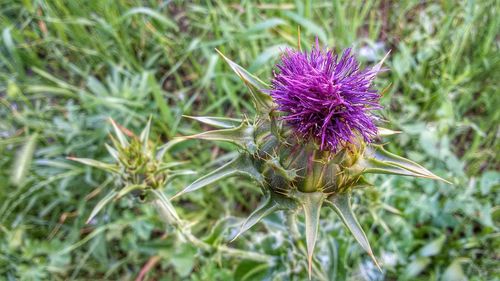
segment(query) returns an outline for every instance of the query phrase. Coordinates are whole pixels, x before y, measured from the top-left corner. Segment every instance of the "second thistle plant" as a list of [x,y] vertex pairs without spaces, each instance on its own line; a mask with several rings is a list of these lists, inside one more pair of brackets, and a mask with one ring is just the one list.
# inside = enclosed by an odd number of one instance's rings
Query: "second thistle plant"
[[[120,127],[114,120],[110,119],[114,131],[114,135],[109,135],[113,146],[106,144],[105,146],[109,153],[115,161],[114,163],[106,163],[92,159],[68,157],[68,159],[90,166],[100,169],[109,173],[113,174],[115,187],[98,203],[91,213],[87,221],[88,222],[92,220],[104,206],[113,200],[117,200],[130,193],[140,198],[145,198],[150,190],[155,197],[157,197],[166,204],[171,213],[175,215],[175,211],[161,191],[166,185],[176,177],[181,175],[192,174],[193,172],[189,170],[175,169],[183,162],[164,162],[163,157],[168,147],[167,145],[159,148],[154,147],[149,139],[151,123],[151,118],[139,136],[137,136],[125,129]],[[129,138],[125,133],[128,132]]]
[[224,141],[232,143],[239,147],[239,155],[223,166],[203,176],[182,190],[177,196],[200,189],[217,181],[232,176],[247,176],[259,184],[265,196],[262,204],[244,222],[235,238],[253,226],[266,216],[279,210],[284,210],[292,214],[301,211],[305,219],[305,233],[309,276],[311,272],[314,249],[317,240],[321,206],[326,206],[334,210],[358,242],[378,266],[367,237],[357,220],[351,206],[351,191],[371,185],[364,176],[371,173],[391,174],[443,180],[418,164],[389,152],[380,144],[375,143],[377,136],[391,135],[397,132],[375,126],[378,120],[374,110],[382,109],[379,103],[380,94],[371,84],[381,68],[384,60],[374,66],[363,70],[349,48],[340,56],[316,43],[312,51],[286,50],[277,66],[270,86],[226,57],[220,54],[248,88],[253,98],[257,113],[255,117],[238,120],[218,117],[189,117],[219,129],[191,136],[185,138]]

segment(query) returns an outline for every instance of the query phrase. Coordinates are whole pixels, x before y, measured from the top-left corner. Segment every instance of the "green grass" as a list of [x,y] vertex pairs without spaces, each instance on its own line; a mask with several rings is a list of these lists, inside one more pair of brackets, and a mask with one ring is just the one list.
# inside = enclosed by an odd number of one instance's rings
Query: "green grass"
[[[137,133],[153,115],[152,138],[159,145],[178,135],[186,135],[205,129],[181,115],[239,116],[253,113],[249,93],[214,50],[215,48],[268,82],[273,65],[283,47],[297,45],[297,27],[301,29],[301,45],[307,49],[317,36],[321,42],[338,49],[351,46],[364,55],[359,58],[368,66],[390,49],[387,70],[377,81],[380,88],[390,86],[382,101],[386,109],[382,113],[390,127],[404,132],[390,139],[389,150],[420,162],[437,174],[451,180],[454,186],[422,180],[381,176],[373,178],[378,187],[365,190],[356,197],[357,211],[376,254],[385,265],[379,274],[333,214],[326,214],[330,219],[323,222],[317,254],[329,279],[400,280],[458,280],[466,276],[471,280],[498,280],[500,199],[499,88],[500,58],[499,54],[500,5],[498,1],[357,1],[277,1],[273,4],[250,1],[113,1],[109,0],[73,1],[54,0],[50,1],[3,1],[0,8],[0,280],[134,280],[149,261],[155,263],[146,273],[147,280],[260,280],[265,279],[303,280],[307,275],[304,256],[290,255],[286,231],[281,223],[282,217],[273,216],[233,243],[232,247],[274,256],[280,261],[275,264],[260,264],[247,260],[229,259],[217,253],[199,253],[187,243],[177,242],[171,228],[166,228],[153,209],[130,197],[112,204],[89,226],[84,223],[92,209],[114,184],[105,174],[67,160],[67,155],[111,161],[104,147],[110,130],[108,116]],[[194,222],[197,237],[209,236],[215,224],[232,226],[256,207],[261,197],[258,188],[248,181],[233,178],[174,202],[183,218]],[[224,152],[207,143],[193,142],[177,147],[172,157],[189,161],[193,170],[210,170],[213,160]],[[195,177],[185,177],[166,187],[165,192],[170,196],[190,182]],[[213,244],[226,243],[231,231],[214,231]]]

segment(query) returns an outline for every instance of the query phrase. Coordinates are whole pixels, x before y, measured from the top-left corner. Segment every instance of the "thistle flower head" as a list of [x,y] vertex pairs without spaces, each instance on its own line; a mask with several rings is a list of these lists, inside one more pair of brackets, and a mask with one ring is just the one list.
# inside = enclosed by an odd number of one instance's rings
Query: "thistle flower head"
[[[234,176],[247,176],[260,185],[265,196],[262,204],[245,220],[234,239],[259,222],[264,217],[279,210],[287,210],[293,219],[298,209],[302,211],[304,218],[309,278],[312,273],[314,249],[319,230],[321,207],[326,206],[334,210],[366,252],[377,263],[369,242],[352,209],[350,199],[353,190],[372,185],[365,179],[365,174],[381,173],[443,180],[415,162],[388,152],[382,145],[370,143],[374,135],[387,136],[398,132],[382,128],[377,132],[374,122],[376,118],[371,111],[381,108],[379,101],[380,96],[371,86],[372,80],[380,69],[385,58],[372,68],[360,70],[359,64],[347,48],[340,57],[327,49],[320,49],[318,42],[311,52],[287,50],[283,56],[270,87],[242,67],[221,54],[223,58],[248,88],[256,108],[257,113],[253,121],[247,118],[239,119],[206,116],[188,117],[218,129],[186,137],[180,139],[198,139],[229,142],[239,147],[238,155],[222,166],[202,176],[180,191],[175,197],[198,190],[219,180]],[[291,233],[296,232],[296,227],[291,227]],[[303,138],[314,140],[304,142]],[[293,135],[300,136],[292,139]]]
[[307,52],[289,49],[284,54],[272,81],[271,95],[276,103],[278,110],[288,114],[282,118],[302,137],[306,139],[311,139],[319,143],[321,150],[327,150],[335,152],[345,145],[351,143],[355,143],[361,138],[368,143],[377,133],[377,128],[374,123],[376,116],[372,114],[373,110],[380,109],[379,100],[380,96],[375,89],[371,88],[372,81],[379,70],[379,66],[362,70],[352,53],[351,49],[346,49],[340,57],[331,50],[321,48],[318,42],[311,52]]

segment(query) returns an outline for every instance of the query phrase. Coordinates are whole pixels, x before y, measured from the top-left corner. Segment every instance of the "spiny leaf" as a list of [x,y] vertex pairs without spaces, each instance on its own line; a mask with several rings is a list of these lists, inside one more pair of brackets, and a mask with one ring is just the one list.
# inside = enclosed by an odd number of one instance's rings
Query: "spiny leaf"
[[253,226],[259,222],[265,217],[270,214],[276,211],[280,208],[278,203],[273,200],[269,195],[265,200],[265,202],[261,205],[253,212],[250,215],[244,222],[241,226],[237,234],[232,238],[230,242],[232,242],[238,238],[242,234]]
[[256,170],[248,156],[244,155],[240,155],[233,160],[217,169],[203,176],[172,197],[172,199],[176,198],[181,195],[190,192],[200,189],[219,180],[233,176],[241,175],[245,175],[250,177],[258,181],[258,182],[262,182],[262,175]]
[[327,200],[328,204],[340,217],[345,225],[353,235],[357,241],[373,260],[377,267],[381,270],[379,265],[373,253],[367,237],[356,218],[352,210],[350,199],[350,194],[346,193],[337,194],[330,196]]
[[394,131],[386,128],[380,127],[378,127],[378,135],[383,137],[386,136],[390,136],[392,135],[401,133],[401,131]]
[[171,140],[164,144],[165,145],[160,146],[156,155],[156,159],[158,160],[162,160],[165,154],[173,147],[177,144],[187,140],[187,138],[183,137],[179,137]]
[[121,198],[127,194],[135,190],[143,189],[146,187],[143,185],[129,185],[127,186],[126,186],[119,191],[116,197],[117,200]]
[[278,210],[295,210],[297,206],[297,202],[291,198],[275,193],[271,192],[270,195],[266,196],[264,203],[259,206],[245,221],[240,227],[239,232],[232,238],[230,242],[232,242],[238,238],[242,234],[249,229],[259,222],[265,217],[274,212]]
[[85,158],[81,158],[67,157],[67,159],[81,163],[85,165],[91,166],[102,170],[114,173],[119,173],[119,169],[112,164],[110,164],[102,162],[92,159]]
[[116,136],[121,146],[121,148],[124,148],[128,146],[128,142],[126,137],[118,126],[113,119],[109,118],[109,122],[110,121],[112,125]]
[[164,207],[163,209],[169,213],[165,214],[172,218],[177,222],[181,220],[180,219],[175,209],[168,198],[167,198],[161,190],[152,189],[151,192],[158,200],[159,204],[160,204]]
[[311,279],[312,269],[312,260],[319,226],[319,222],[320,212],[325,196],[322,192],[312,192],[310,193],[299,193],[305,218],[306,244],[307,248],[308,260],[308,267],[309,279]]
[[89,217],[86,222],[87,225],[100,211],[103,207],[112,200],[114,199],[117,194],[117,191],[113,190],[112,190],[103,198],[101,199],[93,209]]
[[157,172],[161,172],[165,170],[167,170],[171,168],[183,165],[189,162],[185,161],[171,161],[173,162],[169,162],[161,163],[156,171]]
[[405,158],[398,156],[387,151],[380,145],[371,144],[365,151],[363,155],[353,168],[353,169],[363,173],[395,174],[398,175],[418,177],[440,180],[451,184],[450,182],[439,177],[418,164]]
[[237,218],[231,216],[227,216],[221,218],[217,220],[217,222],[210,227],[210,231],[209,234],[202,239],[204,242],[214,246],[218,245],[222,242],[224,242],[222,240],[228,228],[233,227],[237,222]]
[[197,174],[198,173],[192,170],[177,170],[172,172],[171,171],[168,175],[168,178],[165,184],[169,183],[175,179],[180,176],[191,175]]
[[35,133],[29,137],[17,155],[17,158],[12,169],[10,180],[12,184],[17,186],[21,185],[26,175],[26,174],[30,167],[36,145],[38,135]]
[[219,141],[224,141],[232,143],[237,145],[253,154],[257,148],[255,143],[254,134],[254,127],[246,122],[242,122],[238,127],[227,129],[214,130],[190,136],[184,137],[187,139],[199,139]]
[[226,62],[235,73],[236,73],[249,89],[253,99],[256,107],[258,110],[262,108],[265,109],[269,109],[271,102],[271,97],[261,91],[270,87],[268,85],[258,78],[250,73],[242,67],[223,55],[220,51],[216,49],[216,50]]
[[368,76],[367,77],[370,81],[374,81],[373,80],[378,73],[379,72],[381,71],[382,67],[382,66],[384,62],[387,58],[390,53],[390,50],[382,59],[381,61],[371,68],[371,69]]
[[240,125],[243,121],[244,120],[239,119],[223,117],[219,117],[199,116],[191,116],[183,115],[183,117],[189,118],[214,127],[224,129],[234,128]]
[[118,162],[120,161],[119,152],[115,149],[106,143],[104,144],[109,154]]
[[143,152],[147,152],[148,146],[149,135],[150,133],[151,123],[152,117],[150,116],[147,123],[145,127],[141,133],[139,139],[142,144]]

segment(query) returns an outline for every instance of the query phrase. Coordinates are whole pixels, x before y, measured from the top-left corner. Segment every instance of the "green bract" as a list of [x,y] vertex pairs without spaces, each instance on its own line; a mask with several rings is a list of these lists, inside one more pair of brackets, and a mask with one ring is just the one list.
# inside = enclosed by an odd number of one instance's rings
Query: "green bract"
[[[174,197],[194,191],[225,178],[233,176],[247,176],[260,185],[265,196],[262,204],[244,222],[235,238],[253,226],[266,216],[278,210],[283,210],[293,213],[300,210],[305,218],[305,232],[309,269],[311,275],[312,258],[318,231],[320,210],[323,205],[331,208],[335,211],[358,242],[378,266],[368,241],[351,208],[350,198],[353,190],[371,185],[364,177],[368,173],[391,174],[443,180],[418,164],[388,152],[380,144],[366,144],[346,146],[337,153],[320,150],[317,144],[305,141],[296,136],[288,126],[280,119],[270,96],[264,92],[269,86],[229,59],[221,54],[224,59],[250,90],[257,113],[253,119],[244,118],[240,120],[216,117],[188,117],[209,125],[218,129],[182,138],[224,141],[238,145],[240,154],[229,162],[216,170],[201,177],[188,186]],[[397,133],[380,127],[380,135],[389,135]]]

